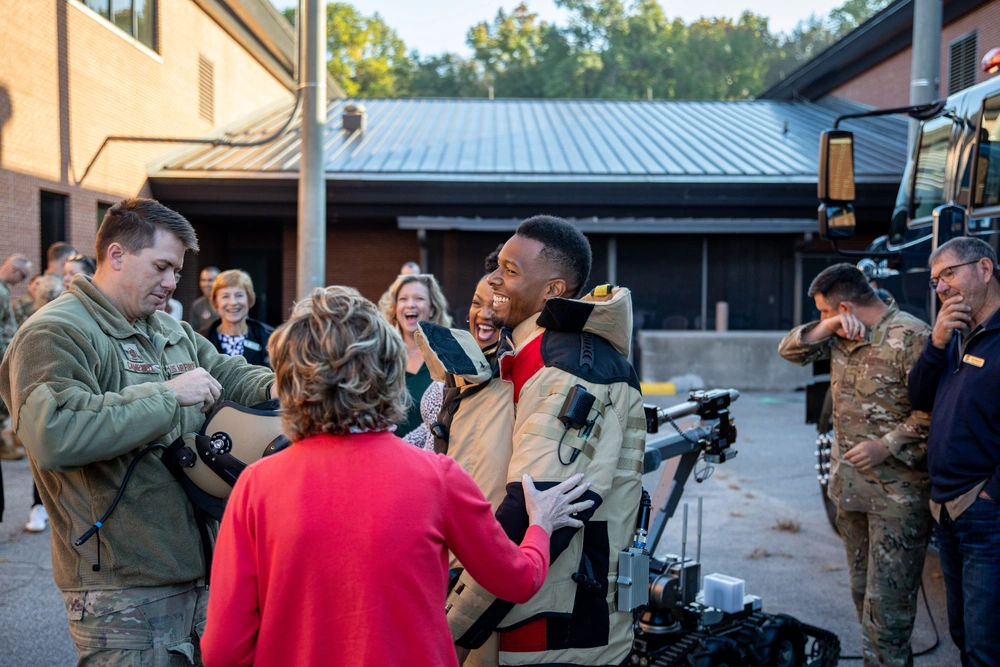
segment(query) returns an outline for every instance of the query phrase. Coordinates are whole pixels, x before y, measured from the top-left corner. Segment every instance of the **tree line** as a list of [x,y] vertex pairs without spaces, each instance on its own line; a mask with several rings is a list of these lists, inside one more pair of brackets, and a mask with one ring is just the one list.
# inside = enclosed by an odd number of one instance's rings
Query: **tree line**
[[[570,16],[567,26],[543,21],[523,2],[509,12],[501,8],[492,20],[483,20],[467,30],[466,41],[473,53],[469,59],[453,53],[424,56],[408,48],[397,32],[377,13],[365,15],[347,2],[332,2],[326,8],[329,71],[350,97],[448,97],[662,99],[730,100],[754,98],[889,4],[891,0],[848,0],[825,17],[814,14],[800,23],[788,34],[770,32],[767,18],[746,10],[738,19],[704,18],[690,23],[667,18],[658,0],[555,0]],[[294,23],[294,9],[284,12]]]

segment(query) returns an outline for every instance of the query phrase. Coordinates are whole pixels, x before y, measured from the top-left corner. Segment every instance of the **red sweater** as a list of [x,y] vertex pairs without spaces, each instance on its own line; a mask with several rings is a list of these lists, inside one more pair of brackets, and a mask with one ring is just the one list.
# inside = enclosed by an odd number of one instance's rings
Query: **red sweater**
[[458,665],[445,615],[448,552],[451,548],[474,578],[497,597],[523,604],[541,588],[549,563],[549,537],[542,528],[531,526],[519,548],[506,536],[476,484],[452,459],[413,447],[388,432],[342,436],[319,435],[298,442],[285,451],[254,463],[243,472],[231,495],[218,538],[212,570],[207,627],[201,642],[205,666],[251,665],[266,666],[433,666]]

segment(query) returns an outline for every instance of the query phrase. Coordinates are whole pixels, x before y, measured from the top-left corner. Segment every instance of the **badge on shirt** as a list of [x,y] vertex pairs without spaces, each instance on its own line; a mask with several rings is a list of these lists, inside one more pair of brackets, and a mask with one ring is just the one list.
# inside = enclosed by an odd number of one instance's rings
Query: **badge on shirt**
[[255,351],[259,351],[262,349],[260,344],[254,341],[248,340],[244,340],[244,347],[251,350]]
[[138,348],[135,344],[121,343],[121,346],[125,354],[128,361],[140,363],[144,361],[144,360]]
[[974,356],[970,354],[966,354],[963,358],[963,362],[974,366],[978,368],[982,368],[985,362],[984,359]]

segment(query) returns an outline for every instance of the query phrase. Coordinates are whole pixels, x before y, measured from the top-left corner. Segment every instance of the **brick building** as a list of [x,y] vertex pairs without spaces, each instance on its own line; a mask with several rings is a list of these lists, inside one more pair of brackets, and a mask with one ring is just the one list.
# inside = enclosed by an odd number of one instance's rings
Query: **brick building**
[[[761,98],[779,100],[804,99],[814,101],[830,95],[876,108],[891,108],[909,104],[914,0],[897,0],[763,94]],[[991,49],[1000,46],[1000,0],[943,0],[943,7],[938,97],[945,97],[990,78],[980,67],[981,58]]]
[[[169,143],[110,143],[81,184],[84,171],[108,135],[175,137],[201,137],[269,105],[286,103],[293,98],[293,28],[266,0],[31,0],[24,2],[0,2],[0,258],[17,251],[28,255],[41,270],[43,249],[56,240],[67,240],[80,251],[92,255],[96,229],[107,207],[122,198],[147,192],[147,162],[172,149]],[[185,292],[197,288],[188,280]]]

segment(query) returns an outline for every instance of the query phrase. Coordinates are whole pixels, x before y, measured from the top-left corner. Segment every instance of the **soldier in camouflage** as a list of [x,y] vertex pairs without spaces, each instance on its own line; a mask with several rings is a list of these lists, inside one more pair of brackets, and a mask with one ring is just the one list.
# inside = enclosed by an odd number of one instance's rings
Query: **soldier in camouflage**
[[852,596],[862,625],[864,664],[908,667],[914,663],[910,641],[916,612],[917,598],[931,526],[926,450],[929,415],[912,409],[907,398],[907,378],[931,331],[927,324],[899,310],[894,303],[880,301],[860,271],[848,263],[825,268],[816,278],[809,289],[822,318],[794,329],[780,342],[779,353],[787,360],[803,365],[829,358],[834,430],[829,495],[838,506],[837,524],[846,548]]
[[[24,281],[31,273],[31,263],[24,255],[17,254],[9,256],[0,268],[0,359],[2,359],[18,328],[18,323],[13,312],[10,288]],[[11,442],[0,441],[0,459],[16,459],[23,458],[25,454],[23,448],[16,446]],[[0,422],[6,432],[6,422],[10,415],[6,407],[0,400]]]

